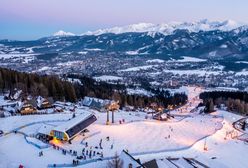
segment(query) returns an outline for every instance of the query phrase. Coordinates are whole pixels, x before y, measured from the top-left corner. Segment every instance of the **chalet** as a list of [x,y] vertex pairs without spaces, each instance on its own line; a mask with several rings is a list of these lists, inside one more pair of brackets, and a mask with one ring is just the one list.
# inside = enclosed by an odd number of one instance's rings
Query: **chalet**
[[22,90],[20,90],[14,89],[16,90],[6,93],[4,97],[6,98],[4,99],[11,100],[16,100],[20,99],[23,93]]
[[36,100],[32,99],[30,100],[26,100],[22,102],[19,103],[18,107],[18,111],[22,114],[29,114],[36,113],[37,111],[36,106],[37,108],[37,105]]
[[100,111],[102,112],[107,110],[105,109],[116,107],[114,108],[119,109],[119,105],[118,102],[112,100],[102,99],[95,98],[91,97],[86,97],[82,100],[81,104],[84,106],[86,106],[96,110]]
[[54,138],[64,141],[68,141],[72,139],[85,129],[87,127],[93,123],[97,120],[96,116],[91,113],[87,112],[85,112],[85,113],[75,117],[76,118],[73,118],[63,124],[60,125],[51,130],[50,135],[51,136]]
[[53,108],[54,106],[53,105],[54,101],[52,97],[46,98],[44,98],[40,96],[37,98],[37,107],[38,109],[42,109]]
[[5,102],[0,105],[0,109],[8,113],[14,114],[13,113],[17,112],[16,108],[15,108],[17,104],[18,103],[14,102],[10,101],[12,102]]

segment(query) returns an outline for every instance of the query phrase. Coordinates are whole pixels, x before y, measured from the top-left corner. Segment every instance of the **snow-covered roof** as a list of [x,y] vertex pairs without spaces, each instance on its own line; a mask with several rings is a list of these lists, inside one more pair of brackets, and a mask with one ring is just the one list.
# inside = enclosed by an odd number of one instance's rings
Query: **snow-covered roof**
[[74,118],[73,118],[66,122],[54,128],[54,130],[61,132],[65,132],[66,131],[73,127],[79,123],[85,120],[94,114],[90,113],[92,112],[85,111],[83,114],[79,115]]
[[137,167],[143,167],[142,164],[141,164],[127,152],[123,150],[119,157],[123,162],[123,167],[129,167],[129,164],[132,164],[132,167],[136,168]]
[[46,124],[44,124],[39,128],[38,133],[42,134],[49,135],[51,130],[55,127],[54,126]]
[[104,106],[111,103],[113,101],[111,100],[106,99],[102,99],[91,97],[86,97],[88,96],[84,97],[83,101],[82,102],[84,106],[91,106],[96,104],[97,103],[101,104],[100,105],[100,106]]
[[176,166],[166,159],[160,160],[162,159],[157,159],[159,160],[156,160],[157,165],[159,166],[157,167],[170,168],[178,168]]
[[82,104],[86,106],[90,106],[90,105],[93,99],[89,97],[86,97],[84,98],[82,103],[84,103]]

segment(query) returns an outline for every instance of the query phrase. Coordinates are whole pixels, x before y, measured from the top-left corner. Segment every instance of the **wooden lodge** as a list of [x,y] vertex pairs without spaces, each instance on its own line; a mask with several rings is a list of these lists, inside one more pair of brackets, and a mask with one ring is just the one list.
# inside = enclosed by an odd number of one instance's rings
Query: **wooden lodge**
[[35,113],[37,112],[36,105],[37,107],[36,102],[35,100],[34,100],[25,100],[19,110],[19,111],[22,115]]
[[52,97],[47,98],[43,98],[39,96],[37,99],[37,107],[40,111],[40,109],[44,109],[53,108],[54,107],[53,102],[54,104],[54,101]]
[[114,109],[114,110],[118,110],[120,106],[119,107],[119,102],[114,101],[112,100],[102,99],[90,97],[85,97],[82,101],[82,105],[86,106],[93,109],[97,110],[101,112],[106,112],[106,110],[109,110],[110,111]]

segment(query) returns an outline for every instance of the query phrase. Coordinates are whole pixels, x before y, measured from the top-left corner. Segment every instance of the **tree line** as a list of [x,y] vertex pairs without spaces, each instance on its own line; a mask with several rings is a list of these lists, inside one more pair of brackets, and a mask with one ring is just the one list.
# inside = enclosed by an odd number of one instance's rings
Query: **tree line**
[[[53,97],[55,100],[75,102],[80,99],[84,98],[86,96],[95,97],[103,99],[111,99],[119,101],[121,107],[128,105],[136,107],[146,107],[150,104],[154,102],[161,106],[166,107],[169,105],[176,105],[183,104],[187,101],[187,96],[182,93],[177,93],[172,95],[167,91],[157,89],[153,89],[149,87],[148,90],[153,93],[154,96],[136,95],[132,95],[128,94],[126,90],[127,86],[119,84],[111,84],[104,82],[99,82],[88,76],[71,74],[60,76],[62,77],[51,75],[40,75],[31,73],[19,72],[12,70],[4,68],[0,68],[0,92],[4,93],[8,91],[13,92],[17,89],[22,90],[26,95],[49,97]],[[73,81],[68,81],[68,78],[77,80]],[[76,82],[78,79],[81,82]]]
[[74,102],[77,100],[76,95],[74,87],[70,82],[61,80],[58,76],[49,76],[45,75],[41,76],[37,74],[30,73],[18,72],[17,71],[4,68],[0,68],[0,92],[4,93],[10,91],[11,94],[15,92],[15,88],[23,91],[24,96],[30,95],[35,96],[52,97],[56,100],[61,100],[61,101],[65,100],[69,101]]
[[204,92],[200,94],[200,98],[204,100],[203,101],[206,106],[206,111],[209,112],[213,111],[213,106],[216,105],[217,107],[221,107],[222,104],[226,106],[228,111],[237,112],[241,114],[248,114],[248,93],[243,91],[213,91],[209,92]]

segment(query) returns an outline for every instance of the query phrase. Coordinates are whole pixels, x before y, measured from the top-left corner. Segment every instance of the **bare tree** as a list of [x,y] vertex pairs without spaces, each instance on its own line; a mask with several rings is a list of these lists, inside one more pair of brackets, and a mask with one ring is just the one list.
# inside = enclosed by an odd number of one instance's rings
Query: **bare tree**
[[107,164],[107,168],[123,168],[123,162],[118,156],[116,152],[115,155],[113,159],[109,161],[108,162]]

